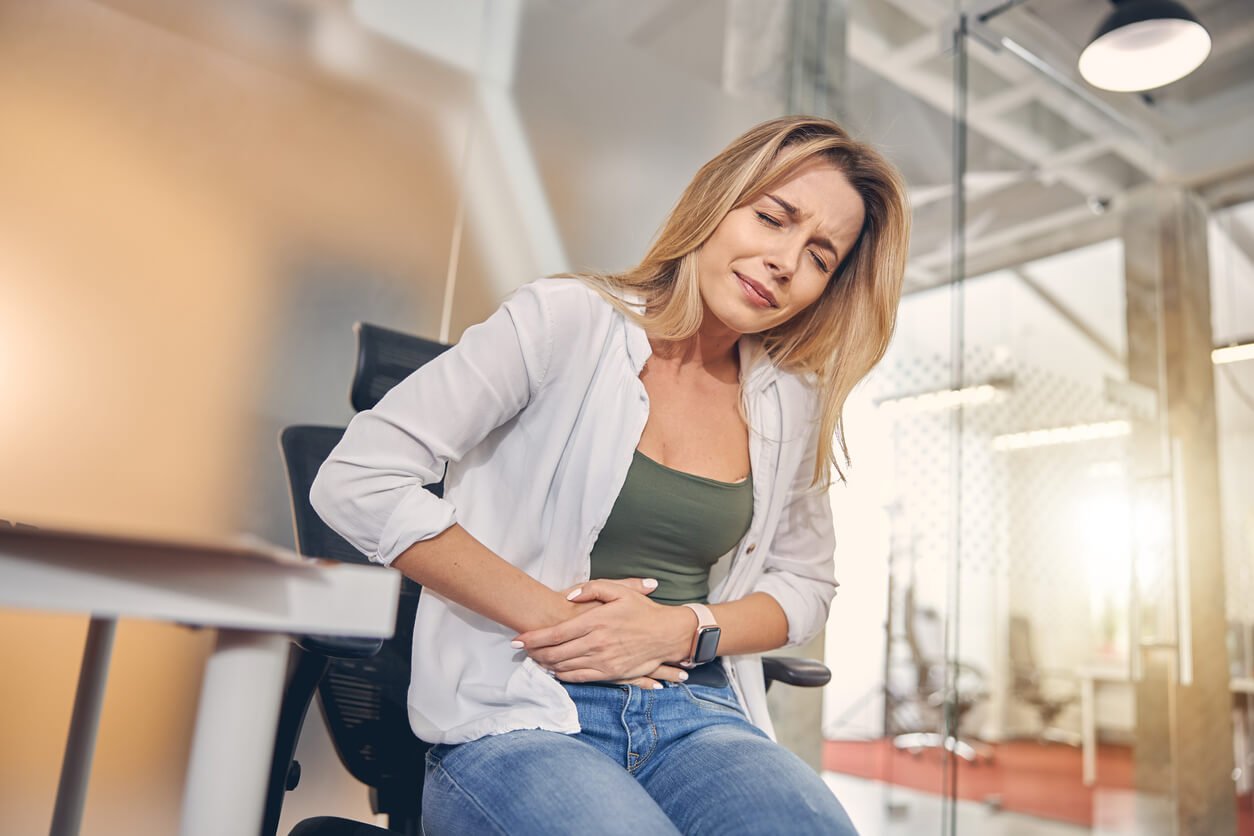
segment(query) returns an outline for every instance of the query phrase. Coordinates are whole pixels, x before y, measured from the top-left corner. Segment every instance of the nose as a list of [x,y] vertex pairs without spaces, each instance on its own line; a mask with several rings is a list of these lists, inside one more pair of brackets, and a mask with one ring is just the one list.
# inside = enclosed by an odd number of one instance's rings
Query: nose
[[788,241],[781,241],[779,245],[765,254],[763,263],[777,281],[788,282],[793,274],[799,269],[799,261],[804,256],[805,242],[796,237],[790,236]]

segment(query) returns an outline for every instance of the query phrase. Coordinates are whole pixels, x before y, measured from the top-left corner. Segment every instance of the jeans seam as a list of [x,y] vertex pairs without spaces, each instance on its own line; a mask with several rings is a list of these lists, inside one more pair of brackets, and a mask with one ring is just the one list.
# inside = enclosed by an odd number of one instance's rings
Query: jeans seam
[[632,738],[630,726],[627,719],[628,710],[632,697],[631,687],[629,686],[624,689],[625,698],[620,713],[620,722],[623,728],[625,736],[624,763],[624,767],[631,773]]
[[509,832],[474,796],[465,789],[441,762],[437,764],[436,771],[443,774],[454,788],[469,801],[472,806],[494,827],[500,836],[508,836]]
[[629,773],[634,774],[645,765],[657,748],[659,736],[652,715],[652,711],[654,696],[652,692],[645,692],[642,688],[641,695],[644,705],[645,720],[652,736],[650,748],[642,755],[637,755],[637,763],[628,769]]
[[740,717],[745,716],[742,710],[738,708],[734,709],[708,700],[703,699],[694,694],[688,685],[680,682],[680,686],[683,690],[687,698],[700,709],[716,713],[722,713]]

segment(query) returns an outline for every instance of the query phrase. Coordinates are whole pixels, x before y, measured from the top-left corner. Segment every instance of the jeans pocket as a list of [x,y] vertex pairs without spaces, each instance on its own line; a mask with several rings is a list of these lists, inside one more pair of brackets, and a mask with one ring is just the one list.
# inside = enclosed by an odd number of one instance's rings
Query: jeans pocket
[[434,744],[427,751],[425,757],[425,766],[428,773],[441,765],[444,755],[454,747],[444,744]]
[[682,684],[681,687],[691,702],[704,710],[738,715],[742,717],[746,716],[731,687],[716,688],[707,686]]

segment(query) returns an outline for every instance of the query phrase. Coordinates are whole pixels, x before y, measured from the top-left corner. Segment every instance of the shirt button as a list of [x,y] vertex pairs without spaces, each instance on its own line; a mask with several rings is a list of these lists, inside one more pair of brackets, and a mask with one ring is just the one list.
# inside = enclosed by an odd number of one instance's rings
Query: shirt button
[[756,544],[750,544],[747,548],[747,553],[752,553],[756,548]]

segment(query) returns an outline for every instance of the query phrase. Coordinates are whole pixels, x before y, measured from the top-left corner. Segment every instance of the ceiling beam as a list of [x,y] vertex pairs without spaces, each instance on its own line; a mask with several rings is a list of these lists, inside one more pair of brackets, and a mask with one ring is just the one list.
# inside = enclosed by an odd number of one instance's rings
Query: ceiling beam
[[[1044,84],[1039,91],[1038,100],[1080,130],[1094,136],[1110,136],[1114,127],[1119,135],[1111,148],[1133,166],[1151,177],[1155,177],[1159,164],[1151,147],[1162,142],[1164,127],[1158,114],[1147,114],[1146,109],[1124,99],[1101,99],[1126,119],[1139,127],[1139,137],[1129,136],[1109,118],[1078,100],[1074,94],[1054,84]],[[1029,12],[1014,15],[1015,22],[1029,19],[1035,23],[1007,26],[1005,18],[996,18],[997,32],[1004,32],[1069,77],[1076,77],[1075,58],[1060,60],[1057,53],[1065,42],[1059,34],[1043,24]],[[982,48],[969,50],[969,58],[1003,79],[1020,82],[1041,78],[1039,73],[1005,50],[997,51]],[[952,24],[953,9],[950,3],[937,0],[883,0],[919,23],[939,32]]]
[[[966,277],[972,277],[1013,267],[1058,253],[1077,249],[1118,235],[1117,212],[1109,211],[1103,215],[1096,215],[1084,205],[1063,210],[992,233],[986,233],[967,241],[965,247]],[[924,275],[929,273],[937,277],[937,285],[950,283],[950,249],[947,243],[911,259],[912,268]],[[923,284],[911,291],[927,289]]]
[[1031,275],[1025,267],[1017,267],[1008,271],[1014,276],[1041,301],[1045,304],[1117,366],[1126,365],[1126,357],[1101,334]]
[[[953,116],[953,93],[952,82],[920,68],[900,65],[893,60],[894,52],[879,35],[857,21],[849,20],[849,57],[948,116]],[[968,113],[968,124],[974,130],[1000,144],[1016,155],[1027,158],[1035,164],[1058,151],[1032,131],[1009,123],[999,117],[979,114],[977,102]],[[1058,179],[1083,195],[1108,195],[1122,192],[1123,185],[1102,173],[1072,166],[1057,170]]]

